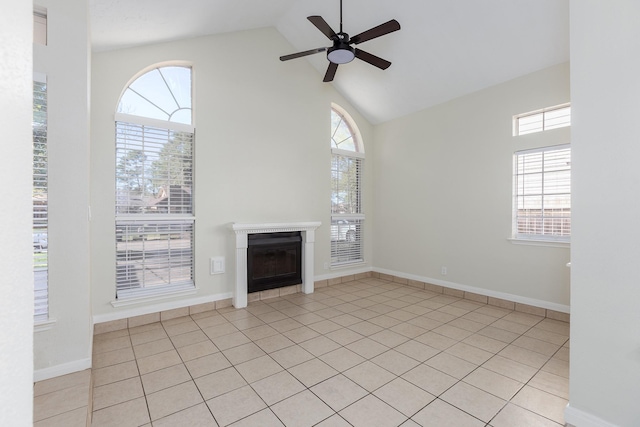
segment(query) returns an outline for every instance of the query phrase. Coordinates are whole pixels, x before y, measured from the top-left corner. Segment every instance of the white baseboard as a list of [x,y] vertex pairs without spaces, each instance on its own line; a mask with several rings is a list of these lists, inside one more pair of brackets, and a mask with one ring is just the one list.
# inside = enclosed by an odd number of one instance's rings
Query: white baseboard
[[91,368],[92,364],[91,358],[86,358],[42,369],[34,370],[34,382],[40,381],[60,376],[80,371]]
[[201,304],[223,300],[232,298],[232,293],[223,293],[225,294],[210,295],[193,298],[173,300],[122,310],[115,311],[110,313],[98,314],[93,316],[93,324],[101,323],[154,313]]
[[577,427],[619,427],[598,417],[586,412],[571,406],[569,403],[565,409],[564,414],[565,422]]
[[564,313],[570,313],[570,306],[532,298],[501,292],[445,281],[438,279],[404,273],[391,270],[376,268],[372,271],[408,279],[432,284],[449,288],[491,297],[542,308]]

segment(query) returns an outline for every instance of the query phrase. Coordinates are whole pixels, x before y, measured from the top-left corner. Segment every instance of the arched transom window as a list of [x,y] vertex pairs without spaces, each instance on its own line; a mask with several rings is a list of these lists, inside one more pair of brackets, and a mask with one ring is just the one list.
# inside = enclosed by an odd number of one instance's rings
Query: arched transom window
[[331,266],[338,266],[363,262],[362,227],[364,220],[364,214],[362,210],[362,172],[364,157],[364,148],[356,125],[346,111],[333,103],[331,113],[331,148],[332,152],[331,173]]
[[168,66],[160,68],[156,68],[142,75],[133,81],[125,90],[121,97],[118,107],[118,112],[132,115],[177,123],[192,124],[191,67]]
[[124,91],[118,105],[116,115],[116,161],[115,168],[116,190],[115,221],[116,235],[116,300],[124,300],[166,293],[173,294],[193,289],[193,232],[195,224],[193,209],[193,165],[194,129],[192,122],[191,67],[167,66],[152,69],[133,80]]

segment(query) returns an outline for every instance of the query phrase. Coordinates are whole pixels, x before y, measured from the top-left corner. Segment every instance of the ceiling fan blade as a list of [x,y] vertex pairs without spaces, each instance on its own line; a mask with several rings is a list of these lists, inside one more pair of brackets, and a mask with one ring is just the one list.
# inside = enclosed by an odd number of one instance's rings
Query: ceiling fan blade
[[355,56],[359,59],[377,67],[383,70],[387,69],[392,63],[388,61],[369,53],[356,48],[355,51]]
[[358,44],[387,34],[401,29],[400,24],[394,19],[375,27],[370,29],[352,37],[350,43]]
[[322,52],[326,51],[328,49],[325,47],[321,47],[323,48],[318,48],[310,50],[282,56],[280,58],[281,61],[285,61],[302,57]]
[[337,64],[330,62],[325,75],[323,82],[329,82],[333,81],[335,75],[338,67],[338,64]]
[[320,16],[309,16],[307,19],[312,23],[324,34],[330,39],[333,40],[337,38],[337,34],[336,34],[325,20]]

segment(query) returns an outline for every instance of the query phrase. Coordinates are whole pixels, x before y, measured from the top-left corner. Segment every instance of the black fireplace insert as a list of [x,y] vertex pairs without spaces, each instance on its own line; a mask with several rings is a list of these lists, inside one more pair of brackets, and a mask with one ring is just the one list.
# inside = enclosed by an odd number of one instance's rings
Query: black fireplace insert
[[248,284],[248,293],[250,293],[287,286],[302,284],[302,241],[301,232],[291,232],[248,234],[247,272]]

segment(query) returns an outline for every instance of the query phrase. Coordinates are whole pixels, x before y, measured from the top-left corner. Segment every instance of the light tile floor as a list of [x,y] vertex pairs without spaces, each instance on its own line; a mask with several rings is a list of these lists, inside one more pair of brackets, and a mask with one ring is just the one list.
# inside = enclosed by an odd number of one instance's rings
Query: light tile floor
[[258,427],[348,426],[363,427],[390,426],[479,427],[564,426],[563,411],[568,399],[569,353],[569,324],[371,278],[318,289],[312,295],[296,294],[252,303],[245,309],[227,308],[94,336],[93,375],[93,426],[246,426]]

